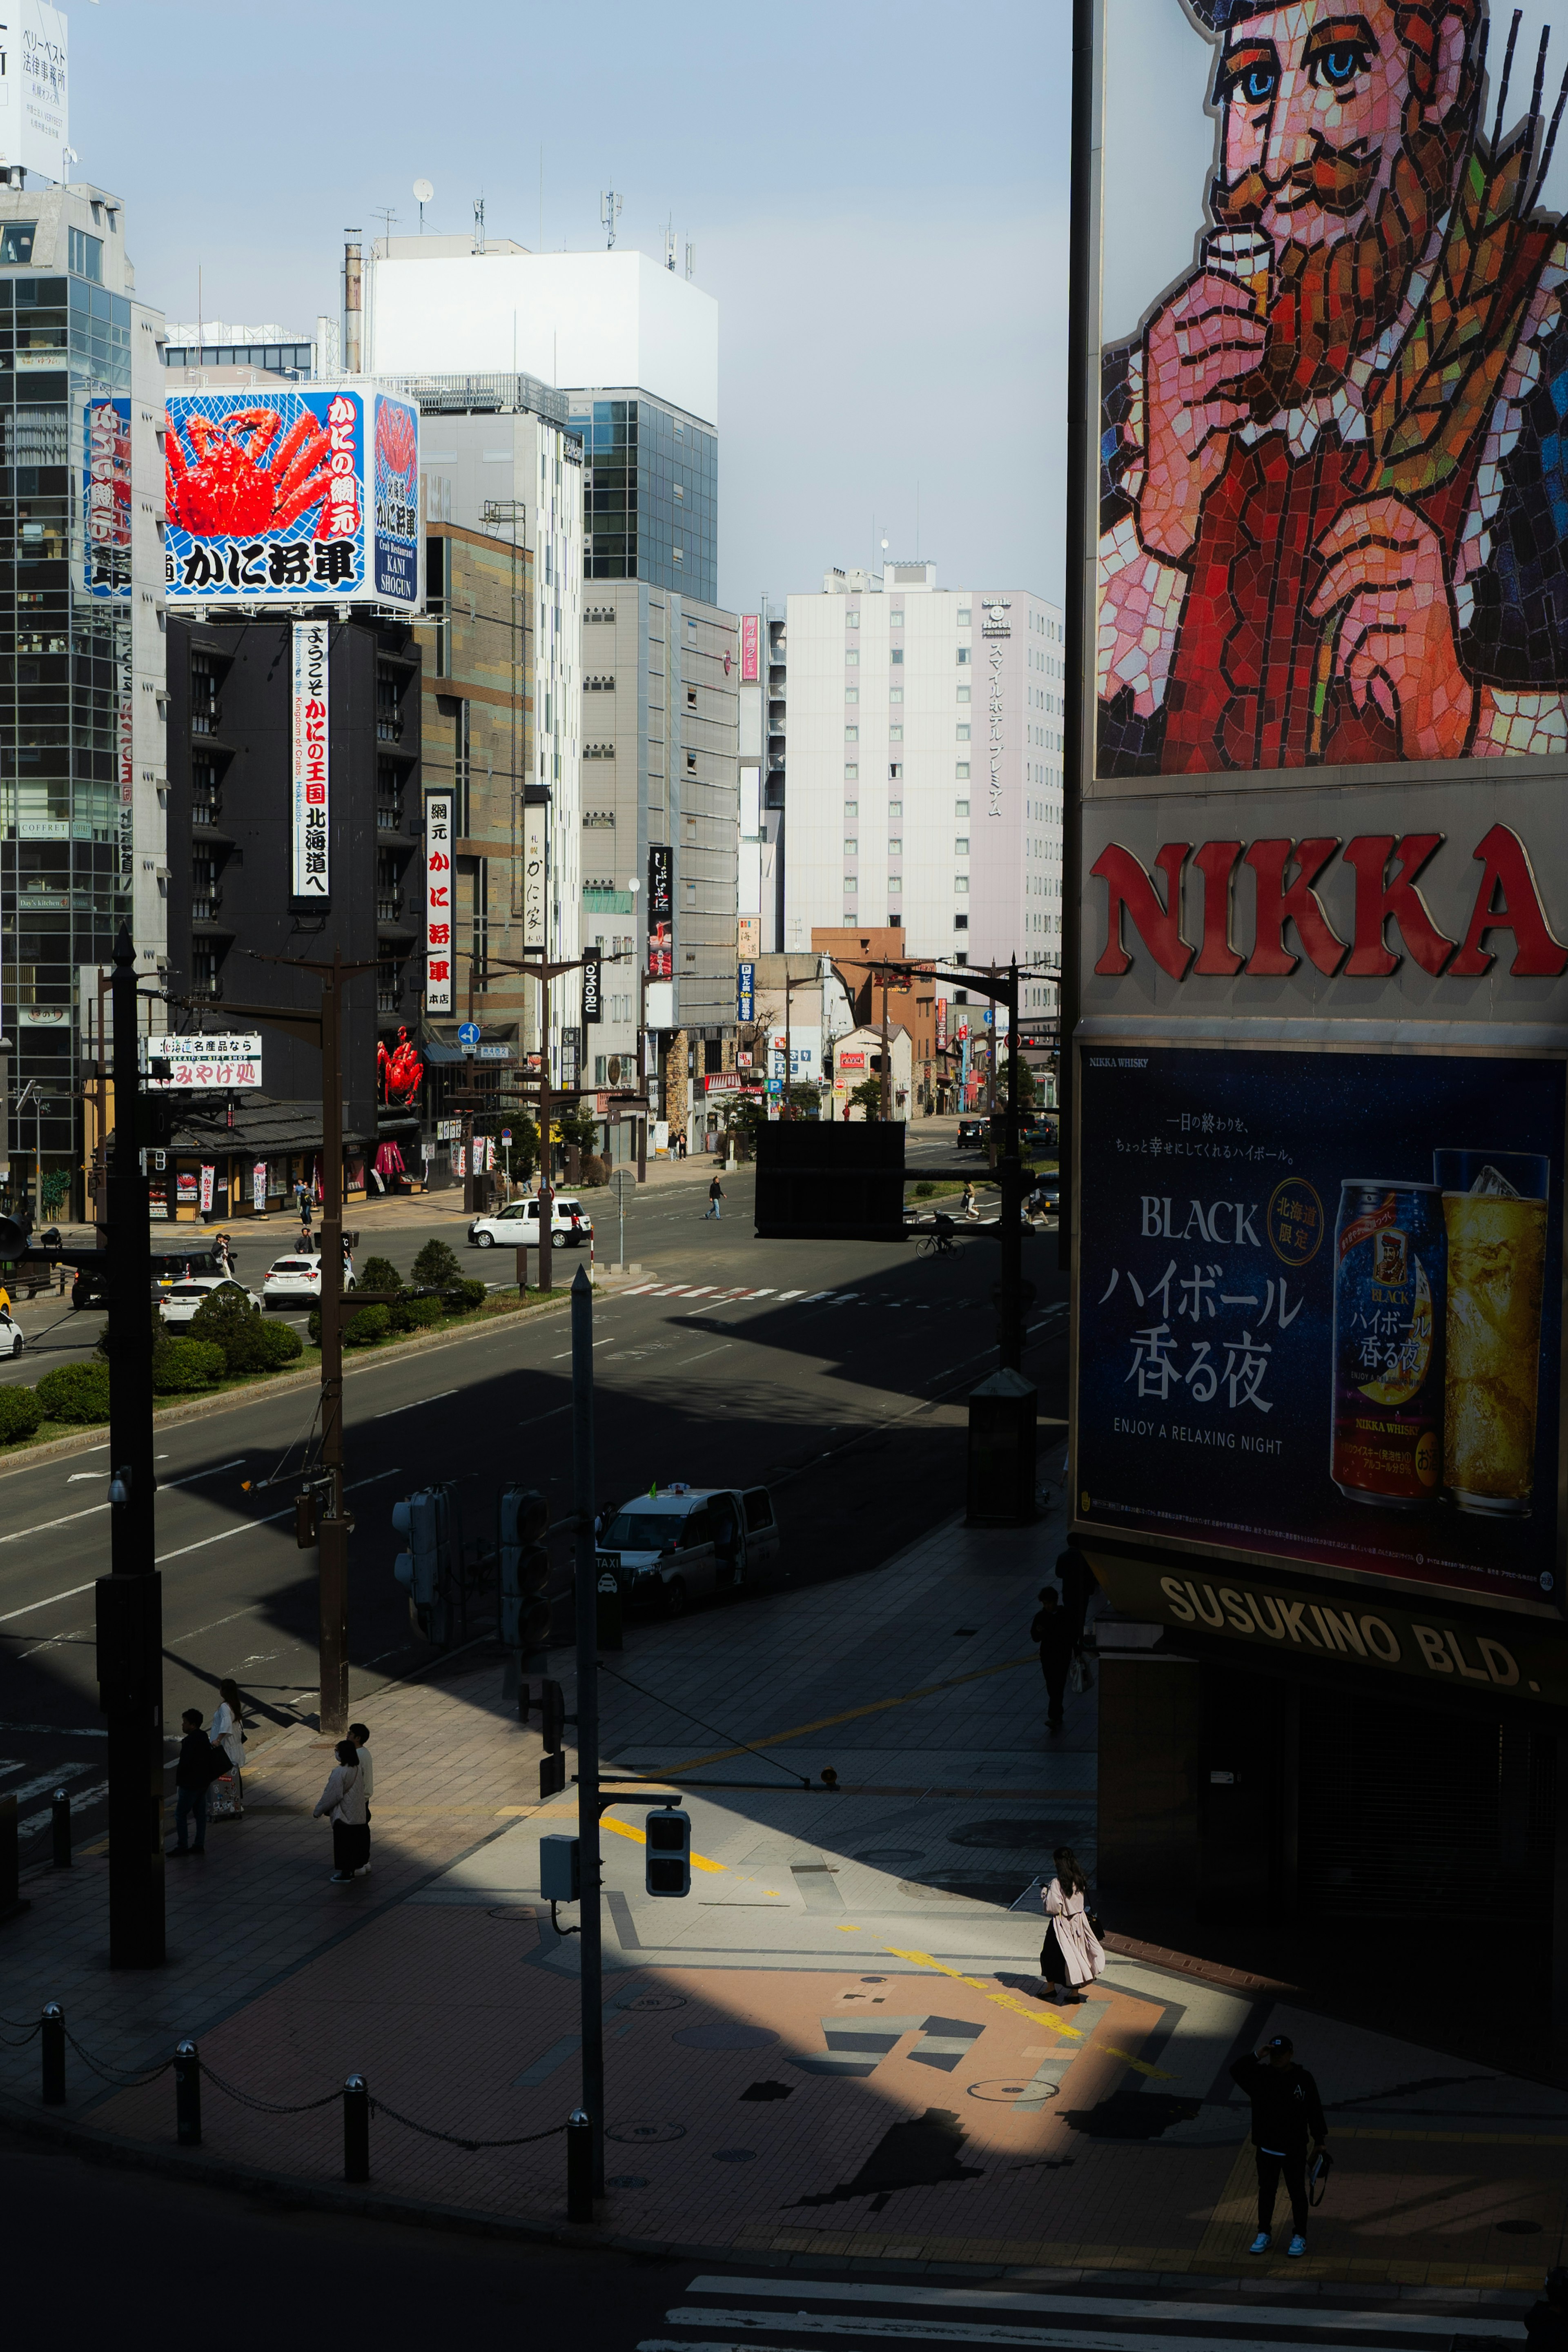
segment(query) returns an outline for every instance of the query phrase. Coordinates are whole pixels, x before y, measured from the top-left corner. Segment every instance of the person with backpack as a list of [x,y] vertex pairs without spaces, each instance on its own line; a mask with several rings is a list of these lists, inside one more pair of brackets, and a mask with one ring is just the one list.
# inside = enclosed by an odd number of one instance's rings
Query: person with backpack
[[710,1181],[709,1189],[709,1205],[705,1214],[705,1221],[710,1218],[719,1220],[721,1216],[721,1203],[725,1195],[719,1177],[716,1171]]
[[1050,1584],[1039,1590],[1039,1607],[1030,1626],[1030,1638],[1037,1643],[1047,1696],[1047,1729],[1058,1730],[1062,1726],[1065,1693],[1075,1648],[1074,1633],[1069,1614],[1061,1605],[1057,1587]]
[[[182,1714],[183,1738],[175,1769],[175,1842],[171,1857],[205,1853],[208,1784],[211,1779],[214,1750],[203,1727],[204,1719],[200,1711],[190,1707]],[[187,1826],[195,1822],[195,1844],[187,1840]]]
[[1249,2097],[1258,2190],[1258,2233],[1247,2251],[1257,2256],[1269,2250],[1278,2185],[1282,2174],[1291,2204],[1293,2233],[1286,2252],[1289,2259],[1305,2255],[1309,2202],[1307,2177],[1309,2141],[1314,2153],[1324,2146],[1328,2131],[1318,2090],[1310,2073],[1295,2063],[1292,2039],[1281,2033],[1230,2065],[1230,2076]]
[[330,1884],[349,1884],[368,1859],[368,1832],[364,1789],[355,1745],[346,1738],[335,1745],[336,1764],[313,1810],[313,1817],[329,1816],[332,1828],[334,1870]]

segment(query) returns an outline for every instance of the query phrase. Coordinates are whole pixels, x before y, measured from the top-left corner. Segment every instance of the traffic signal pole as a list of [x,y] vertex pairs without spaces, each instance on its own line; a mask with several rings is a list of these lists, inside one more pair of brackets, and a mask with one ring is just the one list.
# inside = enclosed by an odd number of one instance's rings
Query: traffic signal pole
[[128,928],[122,926],[114,949],[111,987],[115,1124],[107,1189],[110,1421],[110,1574],[96,1581],[97,1651],[101,1705],[108,1721],[110,1963],[114,1968],[151,1967],[165,1958],[163,1822],[163,1738],[160,1578],[153,1565],[155,1476],[151,1382],[151,1261],[147,1192],[141,1164],[141,1085],[135,952]]
[[574,1593],[577,1660],[576,1707],[580,1895],[582,2105],[592,2122],[594,2194],[605,2194],[605,2076],[604,2072],[596,1591],[595,1486],[593,1344],[593,1293],[585,1267],[579,1265],[571,1289],[574,1498],[576,1523]]
[[337,1740],[346,1735],[348,1720],[347,1591],[349,1520],[343,1500],[344,1446],[342,1412],[342,963],[336,949],[330,976],[323,971],[320,1032],[322,1068],[323,1136],[323,1193],[321,1243],[321,1470],[328,1482],[327,1508],[318,1520],[318,1628],[321,1734]]

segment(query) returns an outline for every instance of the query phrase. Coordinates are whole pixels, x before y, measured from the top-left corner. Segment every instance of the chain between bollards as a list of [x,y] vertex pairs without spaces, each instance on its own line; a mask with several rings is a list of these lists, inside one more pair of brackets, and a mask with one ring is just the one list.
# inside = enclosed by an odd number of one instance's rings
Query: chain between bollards
[[370,2179],[369,2134],[370,2103],[367,2082],[363,2074],[355,2074],[345,2079],[342,2094],[343,2137],[343,2179],[350,2183],[365,2183]]
[[187,2037],[177,2043],[174,2063],[176,2099],[176,2137],[180,2146],[199,2147],[202,2143],[201,2089],[201,2066],[197,2044]]
[[65,2104],[67,2096],[65,2068],[65,2025],[62,2009],[56,2003],[48,2003],[42,2011],[40,2034],[41,2062],[41,2095],[44,2104]]

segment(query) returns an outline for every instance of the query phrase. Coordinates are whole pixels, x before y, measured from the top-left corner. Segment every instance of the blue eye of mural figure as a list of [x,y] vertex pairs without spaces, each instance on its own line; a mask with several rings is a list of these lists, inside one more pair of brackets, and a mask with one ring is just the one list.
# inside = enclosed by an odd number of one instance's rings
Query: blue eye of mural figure
[[1367,54],[1363,48],[1342,44],[1321,52],[1314,61],[1316,74],[1321,82],[1331,89],[1343,89],[1367,68]]
[[1274,96],[1278,86],[1278,68],[1271,62],[1260,62],[1243,68],[1236,77],[1233,86],[1249,104],[1258,104],[1266,102]]

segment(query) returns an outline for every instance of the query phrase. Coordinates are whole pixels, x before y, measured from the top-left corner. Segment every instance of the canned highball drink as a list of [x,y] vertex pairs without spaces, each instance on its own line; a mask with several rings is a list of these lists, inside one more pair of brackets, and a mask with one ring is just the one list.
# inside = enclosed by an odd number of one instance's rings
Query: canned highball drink
[[1436,1498],[1443,1476],[1447,1265],[1447,1250],[1440,1185],[1345,1179],[1337,1222],[1334,1312],[1334,1391],[1331,1475],[1351,1500],[1398,1509],[1417,1507]]

